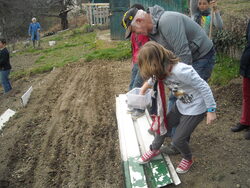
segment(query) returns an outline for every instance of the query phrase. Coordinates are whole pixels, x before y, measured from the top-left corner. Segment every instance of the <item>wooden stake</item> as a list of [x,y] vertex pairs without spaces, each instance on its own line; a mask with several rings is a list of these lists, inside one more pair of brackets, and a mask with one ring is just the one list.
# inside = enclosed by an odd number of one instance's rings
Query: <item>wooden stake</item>
[[209,37],[212,41],[212,35],[213,21],[214,12],[213,7],[211,11],[211,15],[210,28],[209,33]]

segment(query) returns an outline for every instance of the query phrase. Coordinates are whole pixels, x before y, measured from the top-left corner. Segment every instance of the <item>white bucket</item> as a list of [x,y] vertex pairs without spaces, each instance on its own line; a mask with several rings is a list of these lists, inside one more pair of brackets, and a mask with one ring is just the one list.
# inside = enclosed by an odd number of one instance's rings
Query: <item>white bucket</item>
[[146,109],[147,106],[151,104],[152,89],[148,89],[145,94],[146,95],[142,95],[138,94],[140,93],[140,88],[135,88],[133,89],[126,94],[127,98],[127,100],[128,106],[138,109],[142,109],[142,110]]

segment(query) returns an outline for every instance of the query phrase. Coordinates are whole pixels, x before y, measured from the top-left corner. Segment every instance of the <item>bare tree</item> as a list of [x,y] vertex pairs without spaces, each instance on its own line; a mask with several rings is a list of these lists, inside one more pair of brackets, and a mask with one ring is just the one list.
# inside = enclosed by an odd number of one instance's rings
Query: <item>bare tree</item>
[[[82,0],[21,0],[23,1],[17,0],[0,0],[0,32],[4,37],[9,38],[27,36],[28,26],[30,22],[32,17],[38,17],[40,21],[49,22],[47,17],[55,17],[61,19],[61,29],[68,29],[68,13],[73,9],[75,5],[81,4]],[[42,28],[44,24],[43,22]]]
[[0,0],[0,29],[2,36],[9,39],[14,37],[18,35],[18,32],[23,32],[23,28],[26,27],[25,22],[26,19],[29,15],[26,10],[28,10],[31,8],[29,2],[29,0],[17,1],[19,0],[7,0],[9,1],[4,0]]
[[41,10],[39,11],[41,15],[51,17],[59,17],[61,20],[61,27],[63,30],[68,28],[68,12],[72,10],[75,5],[76,5],[77,1],[73,0],[46,0],[48,1],[39,0],[39,7],[40,8],[36,7]]

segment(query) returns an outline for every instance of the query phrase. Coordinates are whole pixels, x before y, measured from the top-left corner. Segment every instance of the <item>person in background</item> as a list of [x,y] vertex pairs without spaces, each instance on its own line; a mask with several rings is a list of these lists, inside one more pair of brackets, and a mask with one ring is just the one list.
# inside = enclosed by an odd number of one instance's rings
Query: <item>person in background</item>
[[[138,66],[137,59],[138,53],[140,49],[145,43],[149,41],[149,37],[142,34],[137,34],[133,32],[131,33],[126,34],[125,38],[127,39],[130,38],[132,50],[132,64],[131,79],[129,87],[129,90],[131,90],[134,88],[140,88],[143,84],[144,81],[143,80],[140,75],[139,67]],[[143,115],[145,111],[145,110],[130,108],[129,107],[128,113],[131,113],[133,119],[135,119]],[[144,10],[144,8],[142,5],[138,4],[134,4],[131,8],[136,8],[139,10]],[[123,27],[126,27],[127,26],[122,23],[124,22],[121,23]]]
[[209,86],[197,73],[192,66],[179,62],[179,60],[171,51],[167,50],[161,45],[151,40],[140,49],[138,62],[142,77],[149,80],[142,85],[141,94],[145,94],[148,88],[152,87],[154,83],[154,77],[158,80],[159,88],[159,94],[161,97],[158,101],[159,110],[165,106],[164,103],[164,86],[165,84],[178,99],[168,114],[164,113],[160,113],[157,122],[161,122],[152,129],[157,133],[148,151],[142,155],[138,162],[142,164],[149,162],[151,159],[160,154],[160,148],[163,143],[168,130],[169,132],[174,127],[176,127],[176,131],[172,139],[172,143],[179,151],[183,157],[180,163],[176,169],[177,173],[185,173],[189,170],[193,163],[192,154],[189,145],[187,141],[197,126],[204,118],[207,114],[207,124],[211,124],[216,118],[216,104],[211,90]]
[[40,31],[41,27],[39,23],[40,22],[37,22],[36,18],[33,17],[32,19],[32,23],[30,23],[28,31],[29,35],[30,36],[33,43],[33,47],[35,48],[35,44],[37,40],[37,45],[39,48],[40,44]]
[[[190,0],[191,18],[203,28],[209,37],[210,32],[211,15],[213,13],[212,19],[213,17],[212,23],[214,27],[221,30],[223,27],[223,22],[218,9],[216,0]],[[210,8],[211,6],[211,10]]]
[[241,130],[246,130],[245,139],[250,140],[250,20],[249,20],[246,34],[247,44],[241,58],[240,63],[240,74],[243,78],[243,87],[242,91],[243,95],[242,108],[242,112],[240,122],[235,126],[231,128],[231,131],[236,132],[243,131]]
[[5,93],[9,92],[12,88],[12,87],[9,80],[9,76],[11,68],[12,68],[10,62],[9,56],[9,52],[6,47],[6,40],[4,39],[0,39],[0,50],[1,48],[0,55],[0,69],[1,83],[3,87]]

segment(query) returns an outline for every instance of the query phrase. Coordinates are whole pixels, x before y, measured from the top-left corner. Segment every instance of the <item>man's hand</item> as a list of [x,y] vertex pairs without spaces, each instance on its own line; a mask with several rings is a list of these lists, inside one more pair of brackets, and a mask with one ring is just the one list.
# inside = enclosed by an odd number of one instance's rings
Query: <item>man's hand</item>
[[207,122],[205,123],[210,124],[216,119],[216,113],[214,112],[207,112]]

